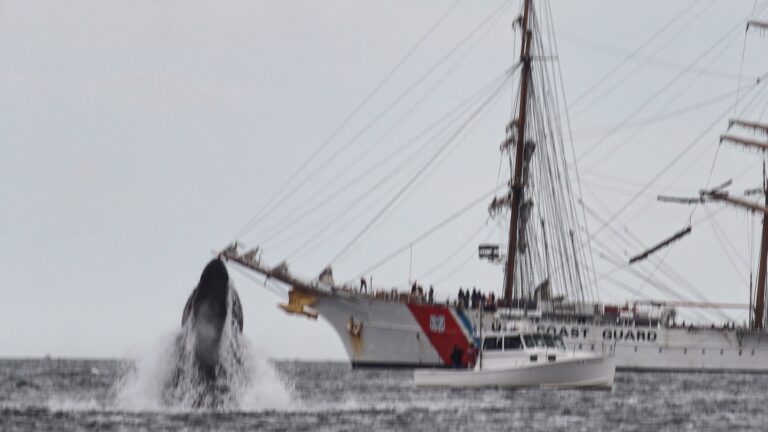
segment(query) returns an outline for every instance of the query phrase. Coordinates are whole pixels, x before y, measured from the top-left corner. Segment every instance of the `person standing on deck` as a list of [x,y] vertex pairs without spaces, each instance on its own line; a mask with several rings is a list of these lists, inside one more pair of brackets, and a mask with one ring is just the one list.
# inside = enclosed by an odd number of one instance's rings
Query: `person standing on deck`
[[462,368],[463,364],[463,352],[458,346],[454,345],[450,358],[451,359],[453,368],[457,369]]
[[467,363],[468,368],[474,368],[477,358],[478,351],[474,344],[474,342],[471,342],[467,350],[468,364]]

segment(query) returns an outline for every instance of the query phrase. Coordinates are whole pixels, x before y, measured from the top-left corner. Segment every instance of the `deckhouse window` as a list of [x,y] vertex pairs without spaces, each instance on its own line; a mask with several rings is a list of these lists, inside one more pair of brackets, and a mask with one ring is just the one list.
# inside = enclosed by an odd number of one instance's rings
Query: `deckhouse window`
[[542,348],[546,347],[543,337],[541,334],[535,334],[533,335],[535,346],[538,347],[542,347]]
[[519,336],[506,336],[504,339],[504,350],[518,350],[522,349],[522,342]]
[[495,337],[488,337],[484,339],[483,350],[489,351],[492,350],[501,350],[502,348],[502,342],[501,338]]

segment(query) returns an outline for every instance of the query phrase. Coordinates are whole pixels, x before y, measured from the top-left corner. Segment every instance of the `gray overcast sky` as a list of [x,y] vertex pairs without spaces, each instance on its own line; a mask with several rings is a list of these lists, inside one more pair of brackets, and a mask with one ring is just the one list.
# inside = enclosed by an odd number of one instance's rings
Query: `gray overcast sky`
[[[332,1],[230,2],[0,1],[0,274],[0,356],[123,356],[147,346],[179,326],[183,304],[214,248],[222,248],[451,5],[446,1]],[[583,100],[570,107],[577,155],[581,154],[663,88],[624,128],[579,161],[587,205],[606,218],[616,210],[735,102],[744,38],[743,22],[757,4],[758,17],[766,18],[765,1],[554,1],[550,3],[557,30],[566,95],[571,102],[685,8],[681,18]],[[319,186],[335,179],[349,181],[399,145],[514,63],[516,44],[509,26],[520,5],[513,2],[461,62],[451,59],[404,101],[263,220],[243,240],[255,245],[316,199]],[[511,86],[498,104],[358,246],[333,266],[336,279],[348,279],[496,184],[499,162],[498,146],[509,118]],[[752,217],[732,208],[694,226],[694,235],[662,254],[666,261],[713,301],[746,302],[751,255],[750,233],[759,227]],[[272,263],[290,256],[293,270],[314,277],[381,206],[385,196],[372,194],[352,212],[345,211],[353,197],[379,180],[373,175],[264,246]],[[453,295],[460,285],[499,291],[502,270],[470,258],[480,241],[499,239],[483,204],[413,250],[413,276],[424,275],[465,242],[467,248],[421,280],[435,284],[439,296]],[[275,306],[278,298],[232,271],[243,301],[246,333],[265,354],[276,357],[344,358],[341,344],[328,324],[285,316]],[[706,184],[725,118],[703,136],[681,160],[613,222],[651,245],[686,224],[691,209],[655,203],[657,193],[694,193]],[[503,2],[462,0],[431,36],[314,163],[331,155]],[[734,177],[734,192],[760,185],[759,155],[723,145],[713,168],[712,184]],[[747,35],[742,87],[768,71],[768,38],[755,32]],[[408,253],[373,272],[375,284],[402,285],[408,278]],[[768,90],[759,88],[739,102],[745,117],[767,121]],[[605,278],[600,280],[600,295],[605,302],[636,298]],[[624,271],[611,275],[655,299],[666,297]],[[604,232],[596,238],[623,258],[634,252]],[[386,131],[436,84],[436,88],[393,134]],[[644,121],[722,96],[719,100],[662,121]],[[417,159],[381,193],[390,193],[420,164]],[[342,223],[315,239],[313,229],[339,217]],[[613,268],[596,256],[597,275]],[[718,239],[712,229],[723,229],[726,239]],[[721,242],[734,244],[727,257]],[[299,250],[307,237],[316,240]],[[706,53],[693,68],[684,68]],[[707,215],[698,209],[694,221]]]

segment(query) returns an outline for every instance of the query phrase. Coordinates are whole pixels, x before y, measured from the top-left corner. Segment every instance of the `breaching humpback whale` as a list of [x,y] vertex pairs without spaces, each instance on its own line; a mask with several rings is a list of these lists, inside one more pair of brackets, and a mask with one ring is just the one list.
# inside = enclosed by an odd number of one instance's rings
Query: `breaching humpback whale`
[[169,384],[167,396],[172,399],[186,401],[196,406],[215,405],[228,390],[230,383],[242,368],[240,337],[243,327],[243,318],[242,307],[236,291],[229,283],[229,277],[224,263],[218,259],[213,259],[204,268],[199,282],[190,295],[185,305],[182,316],[182,330],[177,339],[176,348],[178,364]]
[[210,261],[204,269],[197,287],[192,291],[185,305],[182,317],[182,328],[189,323],[193,334],[194,354],[197,364],[205,378],[212,378],[216,368],[220,363],[220,350],[224,328],[229,314],[231,314],[231,325],[236,327],[237,332],[242,333],[243,323],[242,307],[238,296],[234,288],[230,287],[228,274],[225,266],[221,260],[215,259]]

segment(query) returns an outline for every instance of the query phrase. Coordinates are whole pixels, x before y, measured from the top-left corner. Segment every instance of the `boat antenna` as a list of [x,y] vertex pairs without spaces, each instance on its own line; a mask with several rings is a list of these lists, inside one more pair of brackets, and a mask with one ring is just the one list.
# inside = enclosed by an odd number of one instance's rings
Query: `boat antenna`
[[484,344],[483,335],[483,330],[484,316],[483,318],[484,305],[480,308],[479,333],[479,346],[475,348],[477,353],[478,370],[482,370],[482,365],[483,353],[482,348]]
[[524,189],[523,178],[524,151],[528,96],[531,76],[531,63],[530,48],[533,35],[529,27],[529,20],[531,5],[531,0],[525,0],[521,25],[522,37],[520,59],[521,68],[520,89],[520,101],[517,116],[511,123],[517,129],[516,142],[514,175],[510,185],[512,198],[511,205],[511,211],[509,228],[508,255],[505,271],[504,300],[507,306],[511,306],[514,290],[515,268],[521,203]]

